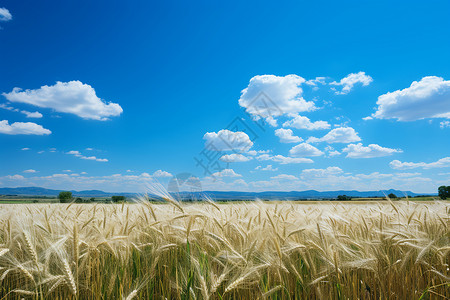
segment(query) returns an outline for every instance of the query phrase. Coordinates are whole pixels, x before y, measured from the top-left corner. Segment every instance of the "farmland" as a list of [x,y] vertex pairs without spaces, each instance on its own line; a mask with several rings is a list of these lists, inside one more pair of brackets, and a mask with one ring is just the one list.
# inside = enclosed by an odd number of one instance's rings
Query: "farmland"
[[252,202],[232,204],[217,204],[211,201],[200,204],[180,204],[172,199],[166,204],[154,205],[144,199],[137,204],[34,204],[0,205],[0,296],[10,299],[132,299],[237,299],[260,298],[283,299],[383,299],[388,298],[411,299],[442,299],[450,297],[449,263],[450,251],[449,222],[450,204],[446,202],[369,202],[355,204],[349,203]]

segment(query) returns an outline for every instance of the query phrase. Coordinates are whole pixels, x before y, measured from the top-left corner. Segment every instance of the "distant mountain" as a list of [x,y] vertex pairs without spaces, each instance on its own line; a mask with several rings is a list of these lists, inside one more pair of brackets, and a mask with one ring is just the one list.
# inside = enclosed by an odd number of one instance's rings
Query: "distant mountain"
[[[352,197],[384,197],[384,195],[392,193],[400,197],[406,194],[411,197],[420,195],[409,191],[402,191],[391,189],[383,191],[367,191],[345,190],[320,192],[315,190],[282,192],[276,191],[254,192],[244,192],[230,191],[224,192],[220,191],[188,192],[182,192],[176,195],[182,198],[195,198],[200,199],[203,195],[207,195],[214,199],[221,200],[249,200],[259,198],[259,199],[280,200],[309,199],[314,199],[335,198],[339,195],[344,195]],[[56,196],[63,190],[56,190],[37,187],[20,187],[16,188],[0,188],[0,195],[48,196]],[[121,195],[129,197],[137,196],[137,193],[110,193],[99,190],[93,190],[77,191],[71,190],[73,196],[84,197],[109,197],[113,195]]]
[[[49,189],[38,187],[20,187],[16,188],[0,188],[0,195],[13,195],[34,196],[57,196],[62,190],[57,190]],[[73,196],[90,197],[109,197],[113,195],[118,195],[131,196],[136,194],[130,193],[108,193],[103,191],[97,190],[91,190],[79,191],[71,190]]]
[[348,190],[330,191],[320,192],[315,190],[282,192],[276,191],[254,192],[236,192],[204,191],[203,193],[215,199],[240,199],[244,200],[257,198],[264,199],[277,199],[282,200],[305,199],[313,199],[336,198],[340,195],[344,195],[352,197],[383,197],[388,194],[392,193],[402,198],[406,194],[410,197],[418,196],[419,195],[410,191],[403,191],[391,189],[390,190],[378,191],[364,191]]

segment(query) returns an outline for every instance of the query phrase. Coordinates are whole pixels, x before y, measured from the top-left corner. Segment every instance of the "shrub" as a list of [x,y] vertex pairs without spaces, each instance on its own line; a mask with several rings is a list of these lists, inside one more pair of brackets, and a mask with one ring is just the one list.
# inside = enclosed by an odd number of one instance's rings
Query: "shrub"
[[72,199],[72,193],[69,191],[63,191],[59,193],[58,198],[61,204],[62,203],[67,203],[71,201]]
[[124,201],[126,199],[125,196],[112,196],[111,198],[113,202],[117,203],[118,202]]
[[450,198],[450,186],[440,186],[438,189],[438,195],[441,199],[446,200],[444,199]]

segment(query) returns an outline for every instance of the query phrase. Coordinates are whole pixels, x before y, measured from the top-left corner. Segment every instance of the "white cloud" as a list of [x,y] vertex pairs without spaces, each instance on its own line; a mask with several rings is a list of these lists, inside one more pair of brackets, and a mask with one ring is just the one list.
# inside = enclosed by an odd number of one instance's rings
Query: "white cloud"
[[443,121],[441,122],[440,123],[440,128],[442,129],[446,128],[450,128],[450,121]]
[[261,118],[266,119],[272,126],[276,126],[276,120],[273,118],[286,114],[295,114],[300,112],[311,111],[315,109],[314,102],[305,100],[302,96],[302,88],[299,86],[306,81],[302,77],[295,75],[280,76],[270,75],[258,75],[251,79],[247,88],[242,90],[239,105],[242,107],[257,120]]
[[296,136],[293,135],[293,131],[290,129],[284,129],[280,128],[280,129],[275,130],[275,135],[279,137],[281,143],[296,143],[301,142],[304,140],[300,137]]
[[376,144],[371,144],[366,147],[363,146],[361,142],[357,144],[350,144],[341,151],[348,153],[346,157],[351,158],[367,158],[382,157],[391,155],[395,153],[400,153],[404,152],[400,149],[393,149],[380,146]]
[[21,180],[25,179],[25,177],[21,175],[17,175],[18,174],[14,175],[10,175],[4,176],[8,179],[13,180]]
[[228,162],[246,162],[252,159],[252,157],[248,157],[241,154],[237,154],[233,153],[234,154],[223,155],[220,159],[221,161]]
[[314,90],[317,90],[319,88],[317,87],[320,83],[320,85],[325,85],[326,83],[326,77],[316,77],[315,79],[311,79],[306,81],[305,84],[312,86]]
[[259,151],[253,150],[249,150],[251,151],[247,151],[248,156],[249,155],[256,156],[258,154],[266,154],[271,152],[271,150],[257,150]]
[[19,112],[26,115],[27,118],[41,118],[44,116],[39,112],[31,112],[24,110],[20,110],[16,108],[9,106],[5,104],[0,104],[0,108],[1,108],[12,111],[17,112]]
[[313,160],[306,158],[301,158],[287,157],[280,155],[274,155],[274,156],[267,154],[262,154],[257,157],[257,160],[262,161],[272,161],[277,162],[281,164],[285,164],[304,163],[313,163]]
[[322,138],[318,138],[312,137],[307,140],[307,142],[316,142],[339,143],[347,143],[356,142],[361,140],[356,131],[351,127],[340,127],[334,129],[329,132],[324,136]]
[[9,122],[6,120],[2,120],[4,121],[0,121],[0,133],[12,135],[17,135],[21,134],[26,135],[47,135],[51,134],[51,131],[42,127],[42,126],[35,123],[29,122],[16,122],[9,125]]
[[207,132],[202,139],[206,140],[205,144],[205,148],[209,150],[222,151],[228,151],[232,150],[245,151],[249,150],[253,145],[253,143],[247,134],[243,132],[235,132],[225,129],[221,129],[218,133],[212,132]]
[[340,155],[341,153],[329,145],[325,147],[325,149],[327,152],[328,157],[332,157]]
[[402,162],[398,160],[394,160],[389,164],[391,168],[396,169],[403,170],[408,169],[421,168],[426,169],[439,168],[450,167],[450,157],[447,157],[443,158],[438,160],[438,161],[430,163],[420,162],[416,163],[412,162]]
[[254,169],[256,170],[267,171],[276,171],[279,169],[277,168],[273,168],[273,166],[271,165],[267,165],[266,167],[258,166]]
[[83,175],[87,175],[89,173],[85,172],[81,172],[80,174]]
[[391,178],[395,175],[391,174],[385,174],[377,172],[372,172],[374,173],[366,174],[358,174],[354,176],[357,177],[361,179],[380,179]]
[[398,177],[413,177],[422,175],[422,174],[417,172],[413,173],[409,173],[406,172],[402,173],[395,173],[394,175]]
[[165,171],[159,170],[158,170],[154,172],[152,176],[155,177],[172,177],[174,176],[170,173]]
[[33,169],[27,169],[29,170],[24,170],[23,173],[36,173],[37,171]]
[[396,119],[399,121],[413,121],[428,118],[450,118],[450,81],[444,81],[444,78],[433,76],[423,77],[420,81],[414,81],[409,88],[387,93],[378,97],[377,106],[377,111],[371,116],[380,119]]
[[108,162],[108,159],[100,158],[98,158],[94,156],[86,156],[82,155],[79,151],[76,150],[72,150],[68,152],[65,154],[73,155],[81,159],[88,160],[92,160],[100,162]]
[[73,171],[69,169],[65,169],[67,170],[64,170],[61,172],[70,173]]
[[242,177],[242,175],[237,173],[232,169],[225,169],[219,172],[216,172],[211,175],[214,177]]
[[332,167],[328,167],[325,169],[304,169],[301,174],[301,175],[307,177],[305,178],[312,177],[325,177],[331,175],[336,175],[344,173],[342,172],[344,171],[340,168],[335,166],[330,166]]
[[319,121],[311,122],[309,118],[304,116],[297,115],[292,119],[288,121],[286,121],[283,125],[283,127],[292,127],[297,129],[316,130],[328,129],[331,127],[329,123],[325,121]]
[[27,151],[31,149],[29,148],[23,148],[20,150],[25,151]]
[[328,154],[329,157],[332,157],[337,156],[341,154],[339,151],[333,150],[334,151],[329,151]]
[[111,117],[120,115],[123,111],[119,104],[109,102],[105,103],[102,99],[98,98],[95,91],[90,85],[77,81],[72,81],[68,82],[58,82],[52,86],[42,86],[41,88],[33,90],[23,90],[19,88],[14,88],[12,92],[2,94],[11,102],[16,102],[25,103],[40,107],[54,109],[55,111],[74,114],[84,119],[103,120],[107,120]]
[[36,111],[37,112],[20,111],[25,114],[27,118],[41,118],[44,116],[41,113]]
[[371,76],[366,75],[365,72],[360,72],[356,73],[352,73],[343,78],[338,82],[334,81],[329,85],[342,86],[342,90],[341,91],[337,91],[334,93],[339,94],[346,94],[350,92],[353,88],[355,84],[360,83],[364,86],[368,86],[373,80]]
[[12,15],[9,11],[8,9],[4,8],[0,8],[0,21],[3,21],[4,22],[12,20]]
[[324,154],[324,153],[315,147],[307,143],[302,143],[298,145],[297,145],[290,149],[289,154],[294,157],[303,157],[316,156],[320,156]]
[[271,177],[272,180],[284,180],[282,181],[286,180],[289,181],[294,180],[298,180],[298,178],[297,177],[293,175],[283,174],[279,174],[279,175]]

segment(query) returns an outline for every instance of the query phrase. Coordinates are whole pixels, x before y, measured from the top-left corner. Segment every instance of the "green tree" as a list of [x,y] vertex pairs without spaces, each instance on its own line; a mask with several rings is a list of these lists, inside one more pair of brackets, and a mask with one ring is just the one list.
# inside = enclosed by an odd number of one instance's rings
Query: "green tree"
[[438,189],[438,195],[441,199],[446,200],[444,199],[450,198],[450,186],[440,186]]
[[395,194],[391,193],[388,195],[388,198],[393,199],[397,199],[398,198]]
[[117,203],[118,202],[124,201],[125,200],[125,196],[112,196],[111,198],[113,202]]
[[61,204],[62,203],[67,203],[71,201],[72,199],[72,193],[69,191],[63,191],[59,193],[58,198]]
[[351,200],[351,197],[344,195],[338,195],[337,200],[342,201]]

